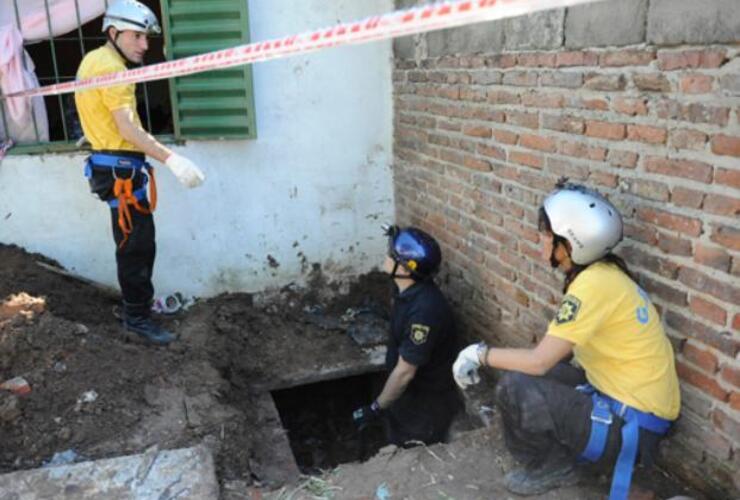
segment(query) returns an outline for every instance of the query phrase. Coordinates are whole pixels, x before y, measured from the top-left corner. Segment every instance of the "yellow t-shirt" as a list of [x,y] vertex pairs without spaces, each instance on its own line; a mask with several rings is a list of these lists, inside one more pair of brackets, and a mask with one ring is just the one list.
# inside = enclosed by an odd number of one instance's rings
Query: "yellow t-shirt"
[[[93,150],[115,150],[138,151],[140,150],[122,137],[114,120],[112,112],[122,108],[130,108],[133,112],[134,123],[141,125],[136,106],[135,84],[125,85],[84,90],[75,93],[75,100],[78,113],[85,136],[92,145]],[[77,73],[77,79],[88,78],[126,70],[125,61],[114,49],[104,45],[90,52],[83,58]]]
[[597,262],[581,272],[572,283],[563,299],[559,310],[549,326],[547,334],[573,342],[575,359],[585,371],[589,383],[602,392],[637,409],[671,420],[677,419],[680,408],[680,393],[672,347],[663,330],[658,313],[643,290],[614,264]]

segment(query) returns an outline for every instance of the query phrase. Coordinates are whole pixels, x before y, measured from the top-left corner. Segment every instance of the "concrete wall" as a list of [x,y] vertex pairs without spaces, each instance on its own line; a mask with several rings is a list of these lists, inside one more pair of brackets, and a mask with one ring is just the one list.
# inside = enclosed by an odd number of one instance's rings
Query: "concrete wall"
[[[255,65],[254,74],[258,139],[254,141],[189,142],[177,150],[202,165],[208,178],[203,188],[184,190],[164,168],[159,170],[160,202],[156,215],[158,248],[155,282],[158,294],[177,290],[202,297],[228,291],[256,291],[303,279],[316,262],[330,278],[363,273],[378,264],[385,250],[378,225],[393,216],[391,164],[391,43],[376,43],[327,51]],[[110,284],[116,284],[113,246],[107,207],[92,197],[81,172],[84,154],[69,155],[9,156],[0,165],[0,242],[16,244],[51,257],[84,276]],[[392,10],[392,0],[362,2],[282,1],[249,2],[252,40],[260,40],[295,33]]]
[[619,248],[659,308],[676,352],[684,404],[676,435],[665,444],[663,465],[717,498],[738,498],[740,483],[740,139],[740,3],[733,1],[626,0],[592,5],[413,37],[396,42],[394,164],[397,213],[401,222],[419,224],[440,238],[446,262],[443,279],[471,339],[485,338],[497,345],[530,345],[542,335],[561,297],[562,277],[540,260],[536,210],[561,175],[593,186],[607,194],[626,216],[627,238]]

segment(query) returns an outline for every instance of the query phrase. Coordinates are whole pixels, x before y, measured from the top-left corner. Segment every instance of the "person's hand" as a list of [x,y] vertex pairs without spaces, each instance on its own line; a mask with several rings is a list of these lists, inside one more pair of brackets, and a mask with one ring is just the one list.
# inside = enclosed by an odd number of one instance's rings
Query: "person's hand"
[[357,409],[352,413],[353,420],[358,429],[362,430],[372,423],[380,419],[382,410],[376,400],[370,405],[364,406]]
[[180,183],[189,188],[193,188],[202,184],[205,179],[205,177],[203,173],[191,160],[176,153],[172,153],[167,159],[165,164],[173,173]]
[[472,344],[463,349],[458,355],[456,360],[453,365],[453,376],[458,386],[464,390],[471,385],[479,383],[480,381],[479,369],[484,360],[480,359],[487,351],[487,346],[482,343]]

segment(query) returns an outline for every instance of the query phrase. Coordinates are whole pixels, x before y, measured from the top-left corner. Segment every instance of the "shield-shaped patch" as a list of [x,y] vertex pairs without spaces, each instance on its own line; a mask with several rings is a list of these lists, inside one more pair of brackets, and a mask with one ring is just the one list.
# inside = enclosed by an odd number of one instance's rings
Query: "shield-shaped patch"
[[423,344],[427,340],[430,329],[428,326],[420,324],[411,324],[411,330],[410,337],[413,343],[418,345]]
[[575,320],[579,311],[582,302],[576,297],[571,295],[566,295],[563,299],[555,318],[557,324],[564,324]]

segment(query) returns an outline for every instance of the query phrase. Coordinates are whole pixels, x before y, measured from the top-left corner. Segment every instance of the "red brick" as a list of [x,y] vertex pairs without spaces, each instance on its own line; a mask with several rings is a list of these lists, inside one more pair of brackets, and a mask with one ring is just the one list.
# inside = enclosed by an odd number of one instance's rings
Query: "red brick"
[[462,126],[458,123],[446,120],[439,119],[441,120],[437,120],[437,125],[438,129],[442,130],[455,131],[461,131]]
[[712,378],[679,361],[676,362],[676,367],[679,377],[699,389],[704,393],[709,395],[721,401],[726,401],[729,396],[728,392],[726,391]]
[[626,83],[624,76],[620,74],[619,75],[609,74],[589,73],[584,76],[584,88],[591,90],[606,91],[608,92],[613,91],[620,91],[625,89]]
[[670,132],[669,145],[674,148],[680,149],[703,150],[708,139],[707,134],[696,130],[686,129],[680,129],[678,130],[674,130]]
[[723,380],[735,386],[736,387],[740,387],[740,368],[734,366],[724,365],[720,373]]
[[598,64],[598,55],[592,52],[576,51],[572,52],[561,52],[556,55],[556,66],[559,67],[586,66],[594,66]]
[[617,97],[612,100],[612,109],[619,113],[632,116],[639,115],[646,115],[648,111],[645,99],[637,99],[631,98]]
[[736,411],[740,411],[740,392],[733,392],[730,397],[729,400],[730,405],[732,409]]
[[734,136],[728,136],[723,134],[719,134],[712,137],[711,142],[711,149],[714,154],[722,155],[740,157],[740,137]]
[[686,178],[705,183],[710,183],[712,179],[713,169],[711,165],[702,162],[689,160],[668,159],[660,157],[647,157],[644,163],[646,171],[675,177]]
[[520,137],[519,145],[526,148],[549,152],[554,152],[556,149],[556,143],[552,138],[530,134],[522,134]]
[[711,49],[707,50],[659,51],[657,55],[659,68],[664,71],[689,68],[717,68],[721,66],[726,58],[726,53],[725,49],[717,50]]
[[627,125],[627,138],[631,140],[653,144],[665,144],[667,133],[666,129],[642,125]]
[[678,279],[682,283],[695,290],[712,296],[724,302],[731,304],[736,304],[740,303],[740,288],[733,286],[732,280],[728,283],[711,277],[691,267],[681,267],[679,271]]
[[517,143],[518,139],[518,135],[515,133],[509,131],[497,129],[492,130],[493,139],[499,143],[508,144],[512,145]]
[[645,288],[650,294],[658,297],[663,300],[682,307],[687,304],[687,293],[661,281],[655,280],[643,275],[641,277],[641,281],[644,285]]
[[564,96],[559,94],[543,94],[535,92],[521,94],[521,101],[522,105],[531,107],[552,108],[562,108],[564,104],[565,100]]
[[671,201],[674,205],[692,208],[701,208],[704,198],[705,193],[701,191],[691,189],[678,186],[673,188],[671,195]]
[[740,313],[736,313],[734,317],[732,323],[732,330],[740,332]]
[[521,53],[517,55],[517,63],[519,66],[532,67],[556,67],[556,54],[552,53]]
[[683,256],[690,256],[692,253],[692,247],[690,241],[682,238],[669,235],[663,233],[659,233],[658,238],[658,246],[663,252],[674,255]]
[[740,197],[732,197],[715,194],[711,194],[706,197],[703,208],[707,211],[714,214],[732,217],[740,214]]
[[492,104],[519,104],[520,100],[518,94],[500,90],[491,90],[488,94],[488,102]]
[[734,358],[740,349],[740,341],[727,331],[719,331],[704,324],[679,314],[670,309],[667,309],[663,315],[669,327],[681,333],[686,337],[694,339],[702,343],[715,348],[730,357]]
[[715,170],[714,181],[716,184],[720,184],[729,186],[740,189],[740,170],[733,170],[722,168],[717,167]]
[[586,121],[586,127],[585,134],[591,137],[615,140],[619,140],[625,138],[625,125],[622,124],[598,121]]
[[689,299],[690,310],[701,317],[721,326],[725,325],[727,318],[727,312],[721,307],[713,303],[698,297],[694,296]]
[[568,177],[569,179],[573,179],[585,181],[588,177],[589,173],[589,169],[587,166],[575,164],[572,162],[561,158],[553,157],[547,157],[547,171],[552,174],[559,177]]
[[[668,201],[670,194],[670,188],[664,183],[647,180],[638,179],[636,180],[630,180],[630,192],[641,197],[658,201]],[[672,254],[676,252],[668,252]],[[665,248],[664,251],[668,251]]]
[[489,172],[492,170],[490,161],[482,160],[473,156],[469,156],[465,155],[465,159],[463,162],[463,166],[484,172]]
[[715,408],[712,414],[712,421],[716,427],[735,440],[740,436],[740,422],[736,419],[730,416],[719,408]]
[[680,85],[681,92],[688,94],[697,94],[710,93],[712,90],[714,79],[712,76],[700,74],[690,74],[692,75],[687,75],[681,78]]
[[626,168],[632,169],[636,167],[638,159],[638,154],[630,151],[623,151],[610,149],[608,155],[608,160],[610,164],[617,167]]
[[713,374],[718,370],[719,363],[716,355],[709,351],[700,349],[689,341],[684,344],[682,351],[684,357],[693,364],[712,374]]
[[[487,90],[481,89],[472,88],[468,86],[465,86],[459,90],[459,99],[464,101],[477,102],[485,102],[487,99]],[[455,97],[448,97],[445,95],[440,95],[440,97],[445,97],[451,99],[455,99]]]
[[589,181],[604,187],[608,187],[612,188],[617,186],[618,179],[617,175],[612,174],[607,172],[602,172],[594,170],[589,174]]
[[485,65],[488,67],[504,68],[508,68],[516,66],[516,54],[498,54],[485,58]]
[[463,134],[474,137],[488,138],[492,138],[492,131],[490,127],[482,126],[465,126],[462,130]]
[[483,144],[477,144],[477,152],[485,156],[494,158],[500,160],[505,161],[506,157],[506,152],[502,149],[498,147],[485,145]]
[[536,71],[526,71],[512,70],[504,73],[503,80],[503,85],[521,86],[532,87],[537,86],[538,76]]
[[543,165],[543,158],[541,155],[522,152],[514,151],[509,152],[509,161],[519,164],[535,168],[541,169]]
[[607,151],[605,148],[597,147],[591,147],[586,144],[582,143],[567,141],[560,141],[558,148],[558,153],[579,158],[584,158],[596,161],[604,161],[606,157]]
[[671,88],[671,85],[667,78],[661,73],[652,73],[650,74],[637,74],[633,75],[633,82],[638,89],[645,91],[670,92]]
[[721,225],[713,225],[710,240],[732,250],[740,251],[740,230],[734,227]]
[[611,52],[602,53],[599,60],[600,66],[609,67],[634,66],[647,65],[655,59],[656,55],[655,50],[632,50],[628,49]]
[[608,101],[604,99],[600,99],[587,99],[583,101],[583,105],[586,109],[591,110],[605,111],[609,109]]
[[584,122],[581,120],[568,115],[558,115],[542,114],[542,127],[547,129],[576,134],[582,134],[584,129]]
[[710,247],[700,243],[696,243],[695,248],[694,261],[700,264],[715,268],[720,270],[726,272],[730,269],[730,255],[725,250],[720,247]]
[[637,207],[637,217],[641,220],[650,223],[656,224],[661,227],[672,230],[691,236],[700,236],[703,224],[701,220],[694,218],[671,213],[661,210],[643,206]]
[[531,128],[535,129],[539,127],[539,118],[537,113],[530,113],[510,111],[506,113],[506,122],[511,124],[523,127]]
[[[624,233],[626,237],[645,243],[652,246],[657,245],[657,231],[653,226],[635,225],[626,222],[624,225]],[[674,269],[677,273],[677,267],[675,264]],[[641,262],[647,262],[646,257]],[[634,250],[632,247],[630,250]]]

